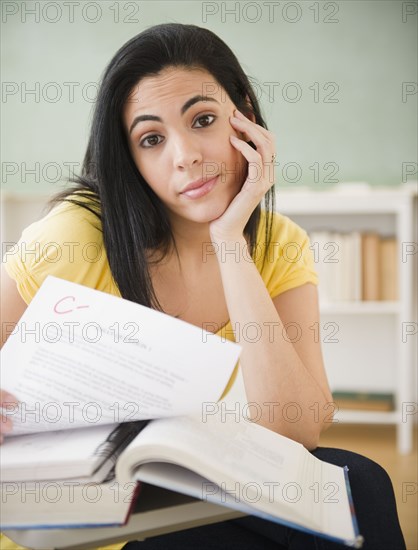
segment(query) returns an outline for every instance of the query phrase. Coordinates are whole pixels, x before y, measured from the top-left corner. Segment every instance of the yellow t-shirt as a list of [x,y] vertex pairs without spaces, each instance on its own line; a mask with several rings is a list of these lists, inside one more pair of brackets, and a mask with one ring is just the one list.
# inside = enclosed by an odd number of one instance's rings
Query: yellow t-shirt
[[[85,209],[67,202],[62,202],[40,220],[30,225],[24,230],[18,243],[4,255],[3,261],[9,275],[16,281],[18,290],[25,302],[29,304],[44,280],[49,274],[115,295],[121,296],[111,273],[104,246],[99,220],[94,214]],[[265,216],[263,211],[257,237],[257,244],[254,262],[272,298],[290,289],[309,283],[318,284],[318,279],[307,233],[288,217],[278,213],[274,214],[272,238],[263,267],[263,258],[266,247],[265,236]],[[233,329],[230,322],[216,332],[219,336],[234,341]],[[0,542],[1,548],[10,549],[20,548],[2,535]],[[234,382],[237,372],[236,368],[224,392],[223,398]],[[119,550],[123,544],[106,547],[106,550]],[[243,260],[252,261],[249,256],[243,256]]]

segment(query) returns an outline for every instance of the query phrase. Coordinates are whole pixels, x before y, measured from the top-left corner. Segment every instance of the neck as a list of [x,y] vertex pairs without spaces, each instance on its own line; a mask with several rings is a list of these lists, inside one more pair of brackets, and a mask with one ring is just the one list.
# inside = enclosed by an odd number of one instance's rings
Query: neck
[[207,249],[212,248],[212,242],[209,227],[209,222],[205,223],[197,222],[171,215],[171,225],[178,252],[181,259],[194,258],[197,263]]
[[[210,235],[209,227],[209,223],[201,223],[188,220],[183,218],[171,217],[171,226],[178,254],[178,258],[174,249],[159,263],[160,265],[173,262],[177,265],[180,260],[180,270],[195,271],[199,271],[203,268],[207,268],[216,258]],[[155,256],[152,252],[150,258]]]

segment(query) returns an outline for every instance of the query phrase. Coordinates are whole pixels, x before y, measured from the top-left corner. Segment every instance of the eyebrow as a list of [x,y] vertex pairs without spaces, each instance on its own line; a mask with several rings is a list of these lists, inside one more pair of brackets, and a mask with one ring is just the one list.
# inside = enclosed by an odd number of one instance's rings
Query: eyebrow
[[[219,104],[217,100],[212,97],[200,95],[196,95],[191,98],[187,100],[181,108],[181,116],[192,106],[196,103],[202,101],[210,101],[215,102]],[[129,130],[129,134],[131,134],[134,128],[139,122],[146,121],[152,121],[163,122],[161,118],[157,116],[145,114],[146,115],[140,115],[134,118]]]

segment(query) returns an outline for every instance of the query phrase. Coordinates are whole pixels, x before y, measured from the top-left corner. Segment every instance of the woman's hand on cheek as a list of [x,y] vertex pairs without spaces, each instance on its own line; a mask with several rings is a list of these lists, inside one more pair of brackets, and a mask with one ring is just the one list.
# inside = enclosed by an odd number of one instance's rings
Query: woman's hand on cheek
[[237,117],[231,117],[230,121],[232,128],[248,137],[256,146],[256,151],[247,142],[232,135],[230,137],[230,143],[248,160],[248,173],[240,191],[234,198],[224,213],[210,224],[210,233],[213,241],[237,240],[242,239],[245,226],[252,213],[274,182],[275,137],[273,133],[248,119],[243,114],[236,110],[234,113]]

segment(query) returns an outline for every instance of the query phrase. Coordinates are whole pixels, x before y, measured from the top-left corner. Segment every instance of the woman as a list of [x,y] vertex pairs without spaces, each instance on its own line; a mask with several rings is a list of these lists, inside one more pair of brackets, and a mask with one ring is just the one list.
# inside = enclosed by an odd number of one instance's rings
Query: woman
[[[25,230],[21,240],[28,250],[39,241],[42,254],[26,256],[20,251],[8,259],[3,278],[3,320],[16,322],[48,273],[109,292],[160,310],[198,326],[238,340],[242,347],[240,366],[248,401],[258,405],[256,422],[301,443],[322,460],[349,467],[354,502],[366,549],[404,549],[391,483],[385,471],[371,460],[345,450],[318,448],[319,434],[330,425],[332,396],[327,381],[319,342],[313,340],[310,325],[319,322],[317,280],[306,232],[285,216],[273,214],[275,142],[273,134],[268,131],[252,87],[232,51],[211,31],[191,25],[170,23],[151,27],[126,43],[115,55],[104,74],[97,101],[81,178],[75,179],[75,186],[56,198],[48,215]],[[315,548],[338,548],[342,546],[251,517],[128,544],[125,548],[191,548],[198,544],[210,548]],[[49,242],[59,243],[72,256],[53,263],[45,252]],[[85,253],[88,244],[103,252],[92,261]],[[289,416],[286,405],[293,402],[296,415]],[[248,334],[248,327],[255,327],[257,334]],[[225,391],[233,384],[234,376]]]

